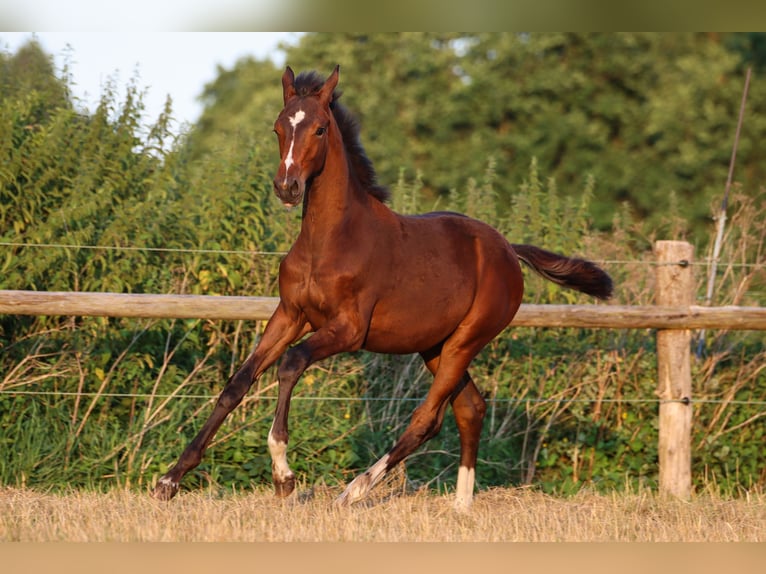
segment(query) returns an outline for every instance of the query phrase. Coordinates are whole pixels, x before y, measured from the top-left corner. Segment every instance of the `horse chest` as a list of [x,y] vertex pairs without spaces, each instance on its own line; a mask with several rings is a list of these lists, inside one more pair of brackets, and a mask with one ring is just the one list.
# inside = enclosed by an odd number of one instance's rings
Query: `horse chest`
[[315,328],[319,328],[342,310],[348,308],[350,303],[357,301],[360,289],[358,274],[345,269],[340,269],[337,265],[328,267],[320,264],[308,265],[304,267],[298,290],[294,291],[292,295],[293,303],[302,309],[308,320]]
[[333,283],[316,274],[312,274],[308,276],[304,293],[304,299],[306,307],[315,311],[324,313],[331,307],[335,299],[332,295],[335,290]]

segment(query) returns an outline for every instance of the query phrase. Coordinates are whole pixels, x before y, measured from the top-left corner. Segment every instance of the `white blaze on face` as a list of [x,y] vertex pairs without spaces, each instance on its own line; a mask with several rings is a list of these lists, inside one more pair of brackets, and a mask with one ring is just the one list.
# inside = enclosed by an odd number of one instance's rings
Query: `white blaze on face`
[[290,147],[284,161],[285,167],[285,184],[287,179],[287,172],[293,163],[293,150],[296,131],[296,128],[301,121],[305,118],[305,112],[302,110],[298,110],[294,115],[288,118],[293,129],[291,137]]

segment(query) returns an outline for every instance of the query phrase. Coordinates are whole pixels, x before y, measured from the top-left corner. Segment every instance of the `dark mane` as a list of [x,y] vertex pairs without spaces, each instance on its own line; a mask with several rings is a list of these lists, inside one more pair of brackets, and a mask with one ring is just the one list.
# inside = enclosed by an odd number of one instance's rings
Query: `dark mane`
[[[359,138],[360,129],[357,121],[353,114],[344,106],[337,101],[342,92],[336,90],[333,94],[333,98],[330,107],[341,132],[347,154],[353,171],[361,185],[374,197],[383,202],[387,201],[390,197],[390,192],[388,188],[377,183],[377,176],[372,162],[367,156]],[[295,78],[294,87],[299,98],[316,94],[324,83],[324,78],[317,73],[318,72],[302,72]]]

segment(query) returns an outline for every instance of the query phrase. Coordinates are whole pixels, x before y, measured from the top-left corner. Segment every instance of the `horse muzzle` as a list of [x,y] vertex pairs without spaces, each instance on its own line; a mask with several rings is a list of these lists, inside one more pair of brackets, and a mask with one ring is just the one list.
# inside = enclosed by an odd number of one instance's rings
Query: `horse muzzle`
[[274,192],[286,207],[294,207],[301,202],[305,191],[305,182],[300,179],[292,177],[280,178],[279,177],[274,179]]

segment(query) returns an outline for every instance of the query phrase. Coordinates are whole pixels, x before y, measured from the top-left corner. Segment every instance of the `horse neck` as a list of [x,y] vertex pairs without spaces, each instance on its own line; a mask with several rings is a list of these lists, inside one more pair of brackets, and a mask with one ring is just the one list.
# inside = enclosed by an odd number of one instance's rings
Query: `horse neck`
[[302,232],[316,237],[337,232],[339,228],[346,225],[352,220],[357,221],[369,212],[368,206],[369,198],[366,191],[351,177],[351,169],[342,140],[337,136],[338,140],[329,148],[322,172],[315,177],[311,184],[311,188],[305,197],[302,227]]

